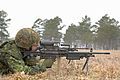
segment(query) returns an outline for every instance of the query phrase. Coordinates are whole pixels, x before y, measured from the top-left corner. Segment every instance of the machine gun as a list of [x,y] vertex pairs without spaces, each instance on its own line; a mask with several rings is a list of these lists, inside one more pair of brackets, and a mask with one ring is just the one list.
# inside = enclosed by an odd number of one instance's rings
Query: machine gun
[[[58,57],[66,57],[66,59],[70,61],[73,60],[79,60],[85,58],[86,58],[85,64],[84,64],[82,69],[83,71],[88,63],[90,57],[95,57],[96,54],[110,54],[110,52],[94,52],[92,48],[70,48],[70,45],[66,44],[61,44],[60,42],[56,41],[41,41],[40,44],[40,48],[39,46],[35,52],[29,51],[24,51],[23,53],[25,58],[26,57],[28,56],[33,57],[40,56],[40,59],[56,59]],[[91,50],[87,52],[83,51],[83,52],[81,51],[83,50],[79,51],[80,49],[89,49]],[[32,53],[34,54],[31,54]]]

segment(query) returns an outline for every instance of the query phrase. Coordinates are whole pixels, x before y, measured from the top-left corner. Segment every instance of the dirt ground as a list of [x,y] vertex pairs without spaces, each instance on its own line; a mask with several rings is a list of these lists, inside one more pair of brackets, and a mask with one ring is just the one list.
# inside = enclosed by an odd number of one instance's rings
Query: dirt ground
[[84,71],[81,70],[84,64],[85,60],[85,59],[78,60],[74,61],[72,61],[68,64],[69,61],[64,58],[58,59],[54,64],[52,67],[53,68],[48,69],[46,72],[37,74],[35,75],[26,75],[23,73],[17,73],[10,75],[4,76],[0,76],[0,80],[120,80],[120,50],[97,50],[95,51],[102,52],[109,52],[112,54],[108,55],[95,55],[95,57],[90,58],[88,66],[88,70],[87,74],[85,69]]

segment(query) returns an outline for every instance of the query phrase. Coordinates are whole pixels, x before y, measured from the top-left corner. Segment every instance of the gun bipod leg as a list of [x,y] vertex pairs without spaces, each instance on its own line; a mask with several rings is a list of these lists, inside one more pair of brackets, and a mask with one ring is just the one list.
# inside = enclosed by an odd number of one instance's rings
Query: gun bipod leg
[[[86,76],[88,75],[88,61],[89,61],[89,57],[86,58],[86,60],[83,66],[82,71],[84,71],[85,70],[85,74]],[[85,69],[86,69],[86,70]]]

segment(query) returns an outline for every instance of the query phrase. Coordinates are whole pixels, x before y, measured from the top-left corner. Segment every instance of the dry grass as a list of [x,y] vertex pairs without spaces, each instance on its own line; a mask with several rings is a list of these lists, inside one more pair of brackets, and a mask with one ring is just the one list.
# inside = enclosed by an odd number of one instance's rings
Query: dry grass
[[[47,70],[46,72],[34,75],[25,75],[21,73],[11,74],[13,75],[2,76],[1,75],[0,80],[120,80],[120,51],[108,51],[106,52],[111,52],[111,54],[109,55],[96,55],[96,57],[92,58],[90,58],[89,65],[89,71],[87,75],[86,76],[85,72],[81,71],[81,69],[85,61],[85,59],[80,60],[76,61],[71,61],[69,65],[68,62],[65,58],[59,59],[61,60],[57,62],[57,60],[55,63],[52,68]],[[59,62],[59,64],[57,63]]]

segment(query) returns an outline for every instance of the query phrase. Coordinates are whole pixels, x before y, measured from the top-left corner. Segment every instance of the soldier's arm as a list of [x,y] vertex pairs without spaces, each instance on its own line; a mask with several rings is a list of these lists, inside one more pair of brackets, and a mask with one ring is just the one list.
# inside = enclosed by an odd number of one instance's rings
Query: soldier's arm
[[23,59],[22,60],[22,55],[20,51],[16,46],[17,45],[10,43],[8,43],[5,45],[4,46],[2,49],[3,53],[4,51],[8,53],[5,53],[6,62],[9,68],[14,72],[20,72],[24,71],[26,73],[31,74],[32,73],[33,74],[37,72],[44,71],[45,71],[45,68],[42,66],[38,65],[30,67],[30,66],[25,65],[25,63]]
[[9,67],[10,68],[14,71],[12,72],[22,72],[23,71],[27,74],[33,74],[43,71],[41,72],[45,71],[45,67],[40,65],[30,66],[25,65],[24,61],[22,60],[17,59],[11,56],[7,58],[8,63]]

